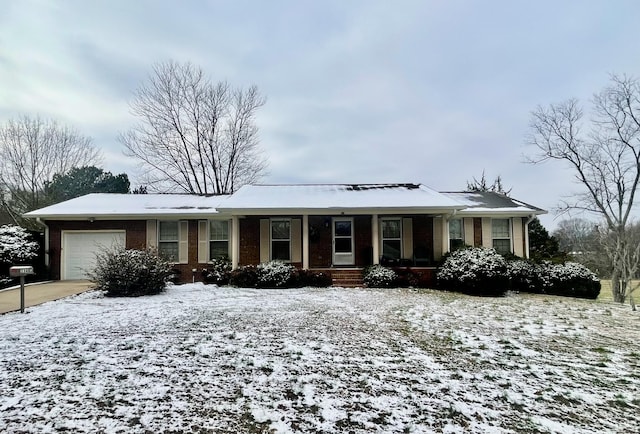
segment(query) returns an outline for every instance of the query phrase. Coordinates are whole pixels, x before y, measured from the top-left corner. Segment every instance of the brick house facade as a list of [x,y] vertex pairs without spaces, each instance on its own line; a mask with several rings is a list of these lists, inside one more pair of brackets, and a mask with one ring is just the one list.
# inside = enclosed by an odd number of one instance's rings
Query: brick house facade
[[119,244],[132,249],[152,247],[170,255],[183,281],[202,280],[202,271],[213,257],[228,256],[235,267],[280,259],[302,268],[325,270],[361,269],[365,266],[380,263],[396,266],[432,269],[446,252],[461,245],[491,247],[523,257],[528,257],[527,225],[530,219],[544,211],[518,201],[491,193],[438,193],[419,185],[395,184],[369,186],[248,186],[231,196],[203,197],[188,195],[89,195],[26,214],[38,219],[46,229],[46,258],[53,279],[82,278],[91,264],[91,256],[111,237]]

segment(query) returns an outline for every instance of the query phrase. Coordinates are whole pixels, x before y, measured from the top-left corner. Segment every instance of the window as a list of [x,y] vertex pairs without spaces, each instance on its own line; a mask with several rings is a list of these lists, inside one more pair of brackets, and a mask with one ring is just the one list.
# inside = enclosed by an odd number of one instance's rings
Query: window
[[211,220],[209,227],[209,256],[210,260],[228,257],[229,253],[229,225],[227,220]]
[[492,219],[492,231],[493,247],[498,253],[502,254],[511,253],[510,225],[510,219]]
[[402,239],[401,218],[395,219],[385,219],[381,220],[382,246],[382,257],[387,260],[399,260],[402,256]]
[[463,220],[460,218],[449,220],[449,250],[452,252],[459,249],[464,247],[464,231]]
[[179,257],[179,221],[160,221],[158,229],[158,251],[159,255],[172,262],[177,262]]
[[291,261],[291,222],[287,219],[282,219],[280,220],[271,220],[271,259],[274,260]]

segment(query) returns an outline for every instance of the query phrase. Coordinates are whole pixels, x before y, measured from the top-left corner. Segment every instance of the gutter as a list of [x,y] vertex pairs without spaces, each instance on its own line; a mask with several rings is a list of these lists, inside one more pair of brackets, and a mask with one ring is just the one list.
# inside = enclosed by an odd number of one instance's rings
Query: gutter
[[525,230],[525,247],[526,257],[528,260],[530,256],[530,252],[529,247],[530,249],[529,240],[529,234],[528,227],[531,222],[536,218],[536,214],[530,214],[528,220],[526,221],[524,226]]
[[45,246],[45,266],[48,267],[50,266],[49,243],[49,228],[47,224],[42,221],[40,217],[36,217],[36,219],[35,219],[38,223],[44,227],[45,241],[44,240]]

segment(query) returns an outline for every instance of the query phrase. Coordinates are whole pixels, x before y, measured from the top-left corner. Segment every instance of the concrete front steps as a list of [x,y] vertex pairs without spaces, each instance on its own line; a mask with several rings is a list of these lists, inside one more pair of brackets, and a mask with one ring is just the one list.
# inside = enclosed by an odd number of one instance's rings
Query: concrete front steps
[[360,287],[364,286],[363,281],[363,275],[361,269],[333,269],[330,271],[332,278],[332,286],[337,287]]

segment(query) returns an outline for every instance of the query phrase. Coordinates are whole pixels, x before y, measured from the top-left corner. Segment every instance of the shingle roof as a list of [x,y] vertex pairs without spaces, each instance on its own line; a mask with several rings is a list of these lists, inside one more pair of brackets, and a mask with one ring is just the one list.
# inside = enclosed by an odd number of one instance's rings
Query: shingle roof
[[438,192],[421,184],[403,183],[375,184],[308,184],[286,185],[252,185],[244,186],[232,195],[204,196],[185,194],[114,194],[100,193],[90,194],[27,213],[24,217],[53,219],[96,218],[159,218],[163,217],[198,218],[220,213],[247,214],[279,214],[329,211],[353,213],[385,212],[410,213],[416,212],[437,213],[457,211],[461,215],[521,215],[542,214],[546,211],[520,201],[493,192]]
[[129,194],[93,193],[30,212],[25,214],[25,217],[31,217],[50,218],[98,216],[104,217],[139,216],[179,216],[210,214],[218,213],[216,209],[228,196],[202,196],[187,194]]
[[465,207],[461,203],[434,190],[421,184],[402,183],[390,184],[346,184],[248,185],[243,187],[233,194],[220,206],[220,210],[289,210],[294,209],[313,210],[336,209],[354,210],[363,209],[451,209],[460,209]]
[[546,214],[545,210],[499,193],[491,192],[473,192],[465,191],[463,192],[443,192],[443,194],[465,205],[465,209],[460,212],[463,214],[482,213],[486,213],[533,214]]

